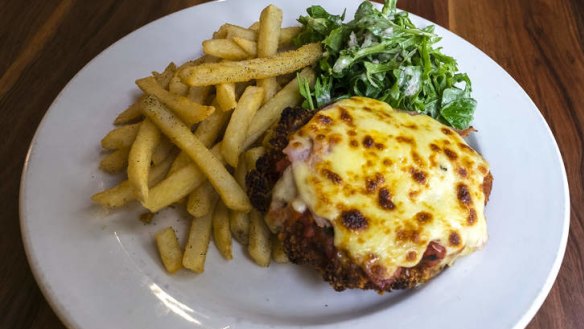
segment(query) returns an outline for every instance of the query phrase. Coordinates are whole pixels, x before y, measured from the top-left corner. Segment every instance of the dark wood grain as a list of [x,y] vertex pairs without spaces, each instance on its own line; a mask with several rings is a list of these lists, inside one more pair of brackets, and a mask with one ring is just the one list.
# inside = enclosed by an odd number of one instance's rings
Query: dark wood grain
[[[60,0],[31,1],[5,0],[0,3],[0,132],[0,153],[2,164],[0,168],[0,316],[0,328],[65,328],[43,298],[28,266],[20,235],[18,209],[19,180],[27,149],[36,128],[52,101],[69,80],[92,58],[108,46],[130,32],[159,17],[205,1],[160,1],[114,0],[92,1]],[[571,227],[566,255],[557,280],[548,298],[528,327],[532,329],[575,329],[584,327],[584,202],[583,185],[584,162],[582,156],[584,127],[584,2],[579,0],[401,0],[400,7],[442,25],[468,40],[489,55],[509,72],[530,95],[550,125],[560,146],[570,183],[571,203]]]

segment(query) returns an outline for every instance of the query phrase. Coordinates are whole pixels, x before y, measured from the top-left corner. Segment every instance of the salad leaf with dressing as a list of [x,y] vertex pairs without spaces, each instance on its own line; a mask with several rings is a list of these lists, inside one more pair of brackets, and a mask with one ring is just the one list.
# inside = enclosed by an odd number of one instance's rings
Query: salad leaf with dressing
[[467,74],[459,72],[455,59],[442,53],[435,45],[440,39],[434,32],[434,25],[418,28],[412,23],[406,12],[396,10],[396,0],[386,0],[381,11],[368,1],[363,2],[356,12],[352,21],[344,24],[345,12],[341,15],[332,15],[320,6],[312,6],[307,9],[308,16],[299,16],[298,20],[304,27],[294,41],[299,46],[307,43],[320,41],[325,51],[317,66],[317,79],[313,87],[299,80],[303,96],[306,100],[302,106],[315,109],[340,99],[356,96],[365,96],[383,101],[395,108],[428,115],[448,125],[461,130],[469,127],[476,107],[476,102],[471,96],[471,82]]

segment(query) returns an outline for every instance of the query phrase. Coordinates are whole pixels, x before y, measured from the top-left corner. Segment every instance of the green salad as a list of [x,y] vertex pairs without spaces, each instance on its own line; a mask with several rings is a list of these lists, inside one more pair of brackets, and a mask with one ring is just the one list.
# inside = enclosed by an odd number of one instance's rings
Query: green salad
[[325,53],[317,65],[317,80],[312,88],[307,81],[299,79],[301,93],[305,99],[303,106],[312,109],[320,107],[340,99],[356,96],[365,96],[383,101],[395,108],[428,115],[454,128],[462,130],[470,126],[477,103],[471,96],[471,82],[467,74],[459,72],[455,59],[442,53],[440,48],[434,45],[441,39],[434,32],[434,26],[418,28],[413,24],[406,12],[396,10],[396,0],[386,0],[381,11],[368,1],[362,2],[351,21],[344,23],[345,14],[333,15],[320,6],[312,6],[307,9],[307,16],[299,16],[298,21],[304,26],[301,32],[294,40],[297,46],[313,42],[321,42]]

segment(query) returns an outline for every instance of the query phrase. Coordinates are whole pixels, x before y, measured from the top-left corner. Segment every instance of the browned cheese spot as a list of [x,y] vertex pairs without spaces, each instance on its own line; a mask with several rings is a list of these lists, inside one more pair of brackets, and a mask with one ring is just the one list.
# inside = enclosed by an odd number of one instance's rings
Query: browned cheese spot
[[463,178],[466,178],[468,174],[466,169],[462,167],[459,167],[457,170],[458,175]]
[[350,124],[350,126],[353,122],[353,119],[351,115],[349,113],[346,108],[342,107],[339,107],[340,115],[341,120],[342,120],[348,124]]
[[329,143],[332,145],[339,144],[342,140],[342,139],[341,135],[337,134],[333,134],[329,136]]
[[467,218],[467,222],[469,225],[473,225],[476,223],[477,219],[477,214],[475,209],[474,208],[470,208],[469,210],[469,214]]
[[356,131],[354,130],[349,130],[348,133],[348,135],[353,137],[357,135]]
[[475,151],[469,146],[467,144],[463,143],[459,143],[458,146],[463,150],[469,153],[474,154]]
[[425,165],[425,161],[423,159],[417,152],[412,150],[411,153],[413,162],[418,165],[420,166],[424,166]]
[[446,148],[445,147],[444,152],[449,159],[454,160],[458,158],[458,156],[455,152],[448,148]]
[[318,134],[315,139],[318,141],[323,141],[326,137],[326,136],[322,134]]
[[397,136],[396,138],[397,142],[410,144],[414,144],[415,143],[413,139],[409,137],[401,136]]
[[380,150],[380,151],[385,149],[385,145],[381,143],[375,143],[375,147],[379,150]]
[[422,171],[412,167],[410,170],[413,180],[420,184],[425,184],[426,182],[426,174]]
[[396,240],[399,241],[404,242],[408,241],[416,243],[420,242],[420,234],[418,230],[414,229],[401,229],[396,231]]
[[417,130],[418,128],[418,126],[416,124],[412,123],[405,125],[405,127],[410,129]]
[[431,150],[435,152],[437,152],[441,150],[440,147],[433,143],[429,144]]
[[442,130],[441,131],[446,135],[451,135],[453,133],[451,129],[444,127],[440,129]]
[[457,186],[457,197],[460,202],[466,206],[470,205],[472,201],[471,195],[469,191],[467,186],[465,184],[459,183]]
[[332,171],[328,169],[323,169],[321,172],[327,179],[336,184],[340,184],[342,183],[342,179],[339,175]]
[[391,199],[391,195],[388,189],[384,187],[379,190],[378,195],[378,202],[381,208],[385,209],[386,210],[392,210],[396,208],[395,204],[393,203]]
[[386,166],[390,166],[394,163],[393,162],[391,159],[387,158],[384,158],[382,163]]
[[385,182],[385,180],[382,174],[377,172],[374,176],[366,178],[366,190],[369,194],[375,191],[379,185]]
[[423,224],[428,223],[433,220],[433,216],[431,213],[423,211],[419,211],[415,216],[415,219],[418,223]]
[[368,228],[368,222],[366,217],[358,210],[352,209],[353,210],[343,211],[341,215],[343,225],[347,228],[351,230],[362,230]]
[[333,121],[330,117],[322,114],[318,114],[320,115],[317,115],[317,119],[320,123],[324,125],[328,125],[332,123]]
[[420,193],[419,189],[414,191],[410,191],[408,194],[409,199],[413,202],[416,202],[416,200],[418,196]]
[[359,144],[356,140],[352,139],[350,142],[350,146],[353,147],[358,147],[359,145]]
[[373,111],[370,107],[366,106],[363,108],[366,112],[373,112]]
[[449,236],[449,245],[453,247],[459,246],[461,242],[460,239],[461,239],[459,235],[456,231],[452,231]]
[[369,148],[374,144],[374,140],[373,139],[370,135],[366,135],[363,139],[362,143],[365,148]]
[[417,256],[417,255],[416,251],[409,251],[406,255],[406,261],[411,262],[415,261]]
[[483,175],[486,175],[488,173],[488,169],[482,165],[479,165],[478,168],[479,172]]

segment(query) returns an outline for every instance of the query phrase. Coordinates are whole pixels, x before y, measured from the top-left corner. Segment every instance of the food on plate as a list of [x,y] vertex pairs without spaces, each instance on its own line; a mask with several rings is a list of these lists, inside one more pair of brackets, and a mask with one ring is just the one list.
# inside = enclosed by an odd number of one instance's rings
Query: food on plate
[[193,218],[183,249],[172,227],[159,232],[155,237],[164,266],[170,274],[183,267],[197,273],[203,273],[210,239],[226,261],[233,258],[232,238],[239,242],[257,265],[265,267],[273,261],[308,264],[319,270],[335,289],[361,288],[381,291],[409,287],[430,279],[458,257],[476,250],[487,240],[483,210],[492,180],[486,162],[459,137],[473,130],[470,125],[476,102],[471,96],[470,78],[459,72],[455,61],[433,46],[439,40],[432,27],[416,28],[405,13],[396,11],[395,0],[386,0],[382,11],[366,1],[360,5],[352,21],[344,23],[344,15],[332,15],[318,5],[307,9],[308,15],[298,19],[302,26],[282,27],[283,12],[274,5],[266,6],[248,28],[226,23],[201,44],[202,56],[178,65],[170,62],[163,71],[135,80],[142,94],[115,118],[114,127],[100,142],[105,153],[99,165],[105,173],[127,173],[127,179],[91,197],[92,201],[107,208],[119,208],[137,200],[146,211],[141,217],[152,220],[159,211],[179,205]]
[[353,97],[335,103],[315,112],[302,109],[286,109],[268,144],[270,148],[247,177],[249,197],[256,208],[267,212],[266,221],[271,230],[278,235],[291,262],[312,266],[337,290],[356,288],[384,291],[411,287],[427,281],[460,257],[471,253],[483,246],[487,239],[487,233],[484,207],[490,194],[492,179],[487,162],[454,130],[425,115],[417,115],[393,109],[384,102],[362,97]]
[[158,250],[164,266],[169,273],[173,273],[177,271],[182,268],[182,262],[183,254],[181,249],[177,238],[176,233],[172,227],[168,227],[157,232],[155,237]]
[[[100,163],[100,168],[107,173],[127,172],[128,179],[92,196],[92,201],[108,208],[119,208],[137,200],[148,212],[141,217],[154,218],[157,212],[176,205],[184,206],[193,219],[180,266],[199,273],[204,270],[205,257],[212,231],[217,248],[227,261],[232,258],[231,236],[247,248],[251,240],[250,255],[259,265],[266,266],[272,257],[279,262],[285,261],[280,244],[265,227],[262,216],[250,221],[251,206],[245,191],[245,178],[250,160],[252,169],[263,150],[259,145],[265,132],[276,122],[284,108],[299,105],[302,100],[299,90],[299,78],[308,86],[315,79],[311,66],[321,57],[320,45],[316,43],[297,48],[292,45],[292,40],[300,31],[300,27],[281,27],[282,11],[271,4],[262,12],[256,25],[249,29],[230,24],[223,25],[212,37],[202,43],[203,56],[177,66],[172,62],[161,72],[136,80],[136,84],[143,93],[113,121],[115,126],[100,143],[106,152]],[[168,241],[170,234],[168,230],[157,237],[160,242]],[[200,70],[206,70],[204,83],[196,82],[200,77]],[[171,273],[177,269],[165,262],[165,268]],[[160,244],[163,261],[167,250]],[[272,254],[272,246],[279,249]]]
[[206,214],[207,215],[193,219],[191,225],[183,256],[182,263],[183,267],[197,273],[202,273],[204,269],[207,252],[211,236],[212,228],[212,219],[213,213]]
[[184,82],[192,86],[199,86],[214,85],[220,83],[228,83],[250,81],[248,80],[270,78],[285,74],[291,73],[313,64],[319,59],[322,54],[320,43],[310,43],[297,49],[280,53],[271,57],[261,58],[232,62],[206,63],[200,65],[187,67],[181,71],[180,75]]
[[371,2],[365,1],[359,6],[352,21],[343,24],[344,15],[332,15],[320,6],[313,6],[307,9],[308,16],[301,16],[298,20],[304,27],[295,40],[297,45],[321,41],[324,52],[317,65],[317,81],[304,95],[309,100],[318,108],[340,99],[352,96],[363,96],[381,100],[395,108],[426,114],[456,129],[466,129],[472,120],[477,102],[471,97],[471,82],[467,74],[459,72],[455,59],[442,53],[440,48],[434,46],[440,39],[434,32],[434,26],[430,25],[423,28],[417,28],[410,20],[407,12],[396,11],[396,0],[385,0],[382,11],[378,10]]
[[159,142],[160,138],[160,132],[156,126],[148,119],[146,119],[140,124],[140,128],[128,155],[128,168],[127,172],[129,181],[138,200],[143,201],[147,199],[148,193],[148,179],[152,157],[155,148]]
[[260,107],[264,98],[264,90],[262,87],[248,86],[236,106],[225,132],[222,142],[221,147],[222,154],[227,163],[233,167],[236,168],[238,164],[239,156],[242,152],[242,147],[246,137],[246,133],[256,112]]
[[172,113],[163,106],[157,98],[150,96],[143,101],[142,108],[145,116],[154,122],[160,129],[169,138],[184,152],[188,154],[191,159],[198,167],[215,188],[227,206],[232,209],[245,211],[250,209],[249,202],[245,193],[226,169],[221,161],[218,160],[191,132],[188,126],[182,122]]

